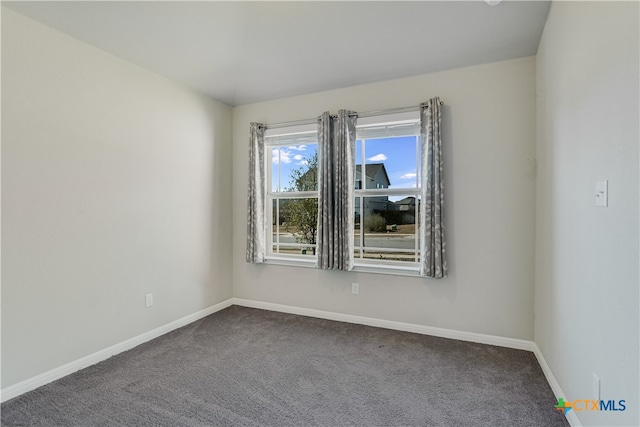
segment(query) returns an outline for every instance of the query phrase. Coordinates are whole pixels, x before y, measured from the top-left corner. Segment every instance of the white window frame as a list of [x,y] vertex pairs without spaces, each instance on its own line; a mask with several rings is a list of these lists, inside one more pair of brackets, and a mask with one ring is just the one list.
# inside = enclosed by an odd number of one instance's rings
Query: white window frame
[[[361,164],[361,174],[363,181],[366,174],[366,144],[367,140],[383,138],[388,129],[388,138],[403,136],[414,136],[416,148],[416,176],[415,187],[401,188],[383,188],[367,189],[365,185],[358,189],[354,189],[354,198],[359,199],[358,205],[360,210],[360,234],[356,237],[354,245],[354,271],[409,275],[413,276],[419,274],[421,258],[420,248],[419,217],[420,193],[420,133],[419,129],[420,119],[419,111],[412,111],[359,118],[356,127],[356,141],[361,141],[360,158],[354,159],[355,164]],[[416,201],[414,209],[415,227],[414,232],[415,240],[413,249],[402,249],[364,246],[364,226],[365,197],[377,197],[384,196],[388,197],[397,196],[414,197]],[[364,255],[364,250],[372,250],[387,253],[409,253],[414,254],[414,262],[404,261],[366,259]],[[398,129],[404,127],[411,128],[406,135],[393,134],[393,129]],[[362,137],[363,133],[376,133],[380,134],[376,137]],[[353,213],[355,224],[355,208]]]
[[[319,191],[298,191],[292,192],[282,191],[283,186],[282,177],[279,177],[278,186],[279,191],[274,191],[272,187],[273,183],[273,169],[272,152],[273,148],[285,147],[293,145],[301,145],[295,140],[312,137],[316,142],[305,142],[305,144],[317,143],[317,123],[307,125],[299,125],[273,129],[266,129],[264,142],[265,198],[265,236],[266,234],[265,263],[271,263],[298,266],[314,266],[317,261],[317,255],[313,256],[298,254],[283,254],[272,251],[275,245],[280,250],[280,221],[276,218],[274,227],[273,208],[273,203],[278,204],[277,212],[279,213],[279,200],[314,198],[318,199]],[[316,247],[316,244],[296,243],[287,243],[282,246],[293,248],[299,247],[302,251],[303,248]],[[275,243],[273,237],[275,233],[277,237]]]

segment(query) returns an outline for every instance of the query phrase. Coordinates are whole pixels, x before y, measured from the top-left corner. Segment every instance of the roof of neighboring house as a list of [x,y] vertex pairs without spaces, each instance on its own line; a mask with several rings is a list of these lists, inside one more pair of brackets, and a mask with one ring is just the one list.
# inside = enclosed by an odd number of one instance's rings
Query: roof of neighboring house
[[409,196],[411,197],[407,197],[396,202],[394,203],[397,205],[408,205],[415,204],[415,197]]
[[[384,163],[370,163],[365,165],[365,172],[367,177],[374,179],[380,170],[381,168],[386,180],[387,185],[390,185],[390,181],[384,165]],[[356,172],[361,172],[361,165],[356,165]]]

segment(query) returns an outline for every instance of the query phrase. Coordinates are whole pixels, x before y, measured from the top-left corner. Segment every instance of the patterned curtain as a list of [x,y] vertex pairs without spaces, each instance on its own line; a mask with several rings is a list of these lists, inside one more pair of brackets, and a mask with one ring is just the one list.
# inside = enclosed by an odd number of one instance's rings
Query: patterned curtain
[[441,132],[441,116],[440,99],[436,97],[422,105],[421,116],[421,177],[422,183],[421,190],[422,206],[420,210],[420,236],[422,263],[420,271],[421,275],[432,278],[447,277],[446,247],[445,243],[443,166]]
[[265,256],[265,244],[266,240],[265,227],[265,205],[264,182],[265,178],[264,161],[264,143],[265,125],[257,123],[250,123],[249,175],[247,218],[248,219],[247,234],[246,261],[252,263],[260,263],[264,262]]
[[354,113],[344,110],[340,110],[337,117],[333,117],[327,112],[323,113],[320,120],[318,133],[319,157],[318,175],[319,180],[317,256],[317,267],[322,269],[349,270],[353,269],[354,229],[353,219],[354,201],[353,191],[354,185],[354,167],[356,122],[357,118]]

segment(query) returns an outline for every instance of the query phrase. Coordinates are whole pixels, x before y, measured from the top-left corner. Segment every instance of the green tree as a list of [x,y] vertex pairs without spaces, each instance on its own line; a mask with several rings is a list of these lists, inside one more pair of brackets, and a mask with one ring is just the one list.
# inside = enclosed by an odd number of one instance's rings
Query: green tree
[[318,168],[318,156],[316,152],[311,157],[302,161],[303,164],[298,168],[290,171],[290,186],[285,191],[316,191],[318,188],[318,178],[317,174]]
[[[298,243],[316,244],[318,223],[318,198],[306,198],[304,199],[293,199],[288,202],[286,207],[287,213],[288,223],[293,229],[293,235]],[[316,152],[314,155],[304,161],[304,164],[299,168],[291,170],[289,187],[286,191],[316,191],[318,188],[318,157]],[[317,252],[314,246],[313,253]]]

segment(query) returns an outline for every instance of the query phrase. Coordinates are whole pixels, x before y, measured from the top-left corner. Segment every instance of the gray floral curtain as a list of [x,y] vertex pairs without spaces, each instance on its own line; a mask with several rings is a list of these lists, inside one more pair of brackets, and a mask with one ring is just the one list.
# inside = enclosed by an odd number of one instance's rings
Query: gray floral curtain
[[317,265],[320,269],[349,270],[353,269],[354,229],[353,219],[354,201],[353,195],[356,122],[357,118],[355,114],[345,110],[340,110],[337,117],[333,117],[327,112],[323,113],[320,119],[318,134],[319,168],[318,166],[319,187],[318,212]]
[[248,221],[247,234],[246,261],[252,263],[260,263],[264,262],[265,256],[265,244],[266,240],[265,225],[265,205],[264,182],[265,178],[264,161],[264,143],[265,125],[257,123],[250,123],[249,175],[247,217]]
[[422,263],[420,271],[421,275],[432,278],[441,278],[447,276],[446,246],[445,242],[443,165],[441,133],[441,103],[439,98],[435,97],[422,105],[421,116],[421,189],[422,207],[420,213],[420,236]]

